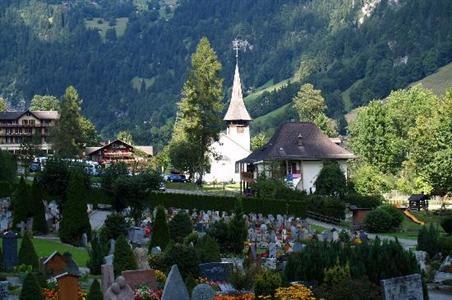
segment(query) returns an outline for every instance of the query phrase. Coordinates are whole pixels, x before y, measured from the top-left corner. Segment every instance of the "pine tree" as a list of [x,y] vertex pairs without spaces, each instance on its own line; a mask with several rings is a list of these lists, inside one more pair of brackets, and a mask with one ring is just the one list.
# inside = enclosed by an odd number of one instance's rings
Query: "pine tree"
[[99,281],[96,279],[95,278],[91,285],[87,296],[87,300],[101,300],[103,299],[103,295],[100,286]]
[[198,256],[201,263],[216,262],[222,261],[221,260],[220,251],[218,243],[208,234],[207,234],[197,241],[195,248],[196,251]]
[[30,197],[29,193],[29,189],[23,177],[21,177],[12,201],[13,219],[13,229],[21,222],[26,221],[29,216],[30,218],[30,209],[28,205],[29,197]]
[[156,209],[156,214],[155,221],[152,227],[151,238],[149,249],[149,253],[153,247],[159,246],[163,251],[168,244],[169,240],[169,231],[164,207],[158,206]]
[[91,229],[87,212],[87,207],[85,198],[87,193],[83,178],[83,175],[80,170],[75,170],[70,174],[69,184],[66,195],[66,200],[63,206],[63,211],[59,234],[61,241],[75,245],[79,245],[83,233],[86,233],[89,237],[91,233]]
[[47,223],[45,217],[45,208],[42,199],[42,191],[37,181],[37,179],[35,176],[31,190],[31,205],[33,216],[33,231],[42,234],[46,234],[48,231]]
[[40,286],[39,285],[35,277],[32,273],[28,273],[25,278],[23,282],[22,289],[19,300],[41,300],[43,299]]
[[72,158],[80,155],[82,148],[82,129],[80,121],[81,117],[81,102],[77,91],[73,86],[69,86],[66,90],[61,103],[60,117],[52,133],[51,137],[55,153],[61,157],[68,158]]
[[[176,124],[171,144],[180,146],[183,145],[186,149],[185,153],[190,155],[186,156],[187,162],[183,163],[176,159],[179,157],[170,154],[172,160],[178,161],[181,166],[191,166],[190,173],[197,172],[202,176],[208,164],[208,154],[210,150],[210,146],[212,142],[218,140],[223,123],[220,114],[223,108],[222,100],[223,96],[222,80],[219,75],[221,69],[221,65],[207,38],[203,37],[200,41],[195,52],[192,56],[192,68],[184,85],[182,91],[182,99],[179,104],[178,114],[180,117]],[[176,151],[178,154],[182,151]]]
[[27,233],[23,237],[20,249],[18,255],[19,264],[27,265],[32,266],[33,271],[37,271],[39,268],[39,260],[35,250],[32,242],[31,239]]
[[230,243],[231,250],[236,254],[240,254],[243,250],[244,244],[247,238],[247,232],[245,219],[243,217],[243,210],[241,200],[237,200],[234,212],[234,216],[231,221],[228,227],[228,232]]
[[130,270],[136,270],[137,266],[133,252],[131,248],[124,235],[121,235],[116,241],[114,254],[113,265],[114,271],[116,276],[119,276],[123,271]]
[[106,250],[104,246],[101,242],[99,237],[95,233],[91,241],[91,249],[89,250],[89,254],[90,258],[87,264],[90,270],[91,275],[92,274],[97,275],[101,274],[101,265],[103,264],[103,260],[106,252]]

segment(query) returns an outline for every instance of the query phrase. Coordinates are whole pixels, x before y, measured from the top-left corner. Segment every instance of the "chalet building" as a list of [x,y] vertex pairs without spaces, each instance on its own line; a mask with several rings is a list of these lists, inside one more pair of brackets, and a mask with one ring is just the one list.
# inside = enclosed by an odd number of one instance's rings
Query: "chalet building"
[[315,190],[314,184],[323,166],[323,161],[333,160],[338,161],[341,169],[347,178],[347,164],[348,160],[353,159],[355,155],[338,145],[336,140],[329,139],[315,124],[308,122],[290,122],[280,126],[268,143],[239,162],[239,166],[241,173],[241,187],[245,188],[260,175],[264,174],[268,177],[274,177],[284,178],[287,183],[299,190],[303,190],[312,194]]
[[24,112],[0,112],[0,150],[16,153],[19,151],[23,143],[32,141],[36,144],[36,148],[45,153],[51,152],[51,146],[48,140],[50,128],[54,126],[59,117],[59,113],[56,111],[30,111],[28,110]]
[[107,163],[123,162],[129,165],[136,164],[145,163],[147,159],[153,156],[153,146],[137,146],[131,145],[120,140],[114,140],[116,141],[109,142],[104,145],[100,147],[87,147],[85,150],[85,155],[88,159],[102,164]]
[[252,119],[249,114],[244,103],[238,64],[236,64],[231,98],[229,106],[224,118],[227,127],[225,132],[220,133],[219,140],[212,145],[211,149],[214,154],[210,158],[210,171],[204,175],[203,180],[207,182],[240,182],[240,174],[237,162],[251,154],[250,147],[250,129],[249,124]]

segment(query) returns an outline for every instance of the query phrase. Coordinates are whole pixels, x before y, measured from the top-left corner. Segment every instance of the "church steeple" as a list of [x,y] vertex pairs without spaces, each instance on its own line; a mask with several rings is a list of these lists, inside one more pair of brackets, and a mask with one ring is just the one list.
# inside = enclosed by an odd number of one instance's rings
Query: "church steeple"
[[229,106],[226,114],[224,120],[229,122],[238,121],[243,121],[248,122],[252,120],[252,119],[248,112],[244,103],[241,83],[238,62],[236,64],[234,78],[232,90],[232,94]]

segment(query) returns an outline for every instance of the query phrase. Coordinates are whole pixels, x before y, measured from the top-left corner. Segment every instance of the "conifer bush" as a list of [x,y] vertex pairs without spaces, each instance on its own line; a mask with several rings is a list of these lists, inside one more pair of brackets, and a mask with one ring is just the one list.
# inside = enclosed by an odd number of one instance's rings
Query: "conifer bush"
[[101,242],[99,237],[95,233],[91,241],[91,247],[89,250],[89,255],[90,257],[88,262],[87,265],[89,267],[91,275],[92,274],[97,275],[101,274],[101,266],[103,263],[104,257],[107,251],[105,245]]
[[258,274],[256,277],[254,285],[254,289],[256,296],[267,295],[273,295],[275,290],[282,285],[282,279],[279,273],[273,271],[267,270]]
[[45,209],[43,201],[42,192],[41,188],[37,181],[37,178],[35,177],[32,184],[31,193],[31,209],[33,216],[33,231],[40,234],[47,234],[48,230],[47,224],[45,216]]
[[198,257],[194,248],[186,245],[171,242],[168,246],[164,253],[163,262],[167,269],[169,270],[173,264],[177,264],[183,278],[186,278],[190,274],[195,278],[197,278],[199,274],[199,262]]
[[201,263],[216,262],[220,262],[221,260],[219,245],[218,244],[210,235],[206,234],[206,235],[199,239],[196,244],[195,248],[198,256]]
[[170,235],[170,238],[177,242],[182,242],[184,238],[190,234],[193,230],[193,228],[191,220],[187,213],[183,211],[179,211],[168,224],[169,231]]
[[16,227],[21,221],[26,221],[29,216],[30,218],[30,209],[28,204],[30,195],[29,193],[29,189],[23,177],[21,178],[12,199],[13,226],[13,228],[18,228]]
[[137,269],[137,265],[135,259],[132,249],[124,235],[120,235],[115,244],[115,249],[114,254],[113,265],[115,276],[119,276],[123,271],[129,270],[133,270]]
[[228,225],[229,242],[233,253],[239,254],[243,251],[244,243],[247,238],[247,232],[246,223],[243,217],[243,209],[241,201],[237,200],[235,209],[234,211],[234,215],[231,221]]
[[392,217],[389,213],[382,209],[378,208],[374,210],[369,212],[366,216],[364,220],[365,227],[369,232],[376,233],[382,233],[390,231],[392,227],[393,221]]
[[123,215],[119,213],[113,213],[109,215],[108,215],[106,219],[102,228],[101,234],[102,238],[105,242],[111,239],[117,240],[116,239],[121,235],[127,235],[127,231],[129,227],[129,225]]
[[97,279],[94,279],[94,280],[91,285],[86,299],[89,300],[103,300],[103,296],[99,282]]
[[23,282],[21,293],[19,299],[22,300],[43,300],[41,289],[34,275],[30,272],[26,276]]
[[28,234],[25,234],[23,237],[20,249],[18,255],[18,260],[20,265],[24,265],[31,266],[33,271],[37,271],[39,268],[39,260],[35,250],[32,242]]
[[448,216],[447,216],[442,219],[440,224],[443,229],[448,235],[452,235],[452,215]]
[[79,171],[73,171],[70,176],[69,184],[66,196],[66,200],[63,206],[62,220],[60,225],[59,236],[62,242],[69,243],[76,246],[80,245],[81,238],[84,232],[90,237],[91,233],[91,229],[87,212],[86,197],[87,192],[85,184],[84,185],[83,174]]
[[169,240],[169,231],[166,216],[165,210],[163,206],[158,206],[156,209],[156,213],[155,220],[152,226],[151,233],[149,249],[149,253],[153,247],[159,246],[163,251],[168,244]]

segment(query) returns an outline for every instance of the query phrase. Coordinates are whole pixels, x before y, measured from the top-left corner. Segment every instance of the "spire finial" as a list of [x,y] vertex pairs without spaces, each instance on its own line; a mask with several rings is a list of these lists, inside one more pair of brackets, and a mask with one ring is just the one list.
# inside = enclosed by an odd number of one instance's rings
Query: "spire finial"
[[238,65],[238,61],[239,51],[240,50],[242,41],[238,40],[239,39],[234,39],[232,42],[233,46],[233,50],[237,53],[235,54],[236,60],[236,65]]

